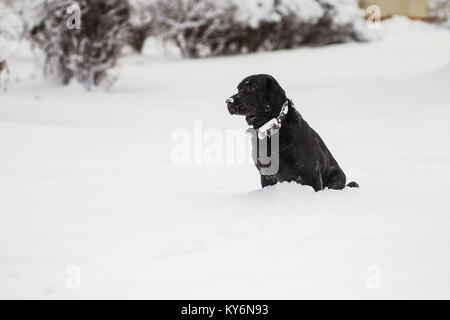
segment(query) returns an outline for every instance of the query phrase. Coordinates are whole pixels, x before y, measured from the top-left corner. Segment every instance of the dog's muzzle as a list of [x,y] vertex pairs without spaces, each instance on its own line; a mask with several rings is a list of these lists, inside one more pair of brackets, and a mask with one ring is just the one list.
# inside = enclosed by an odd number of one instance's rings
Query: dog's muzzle
[[233,115],[234,114],[235,114],[234,106],[235,100],[235,98],[233,97],[229,97],[231,98],[226,99],[226,103],[228,108],[229,113]]
[[228,110],[232,115],[236,115],[240,114],[243,110],[240,109],[242,109],[242,105],[239,101],[239,98],[237,94],[236,94],[225,100],[228,108]]

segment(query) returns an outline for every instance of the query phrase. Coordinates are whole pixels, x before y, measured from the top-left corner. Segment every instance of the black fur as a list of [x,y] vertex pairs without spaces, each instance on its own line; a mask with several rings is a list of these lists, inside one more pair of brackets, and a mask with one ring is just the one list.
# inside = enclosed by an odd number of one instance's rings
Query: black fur
[[[307,123],[289,100],[289,111],[279,131],[280,153],[278,174],[269,176],[261,174],[261,183],[263,187],[286,181],[294,181],[301,184],[311,186],[317,191],[327,188],[332,189],[343,189],[346,184],[346,176],[321,138]],[[247,123],[257,129],[271,119],[277,117],[287,99],[285,92],[272,76],[260,74],[247,77],[238,85],[238,93],[227,100],[228,109],[231,114],[246,116]],[[359,187],[356,182],[350,182],[348,187]]]

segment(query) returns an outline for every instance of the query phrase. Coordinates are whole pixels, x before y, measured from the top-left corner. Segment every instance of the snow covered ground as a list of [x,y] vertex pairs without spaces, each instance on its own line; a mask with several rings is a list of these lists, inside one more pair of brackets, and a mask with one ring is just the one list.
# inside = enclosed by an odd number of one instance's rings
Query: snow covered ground
[[[383,40],[360,44],[350,44],[202,60],[189,60],[148,56],[127,56],[119,62],[120,79],[111,92],[86,92],[79,86],[57,87],[40,79],[31,56],[20,51],[9,60],[13,78],[8,92],[0,96],[0,298],[254,298],[450,298],[450,133],[450,31],[396,19],[371,32]],[[194,135],[194,126],[201,124],[203,133],[209,130],[245,129],[245,119],[228,115],[224,99],[234,93],[239,80],[252,73],[269,73],[275,76],[311,126],[318,131],[349,178],[360,183],[361,189],[315,192],[309,187],[286,183],[260,191],[258,174],[252,163],[174,163],[172,155],[174,146],[173,133],[184,128]],[[198,148],[204,150],[209,143],[205,139]]]

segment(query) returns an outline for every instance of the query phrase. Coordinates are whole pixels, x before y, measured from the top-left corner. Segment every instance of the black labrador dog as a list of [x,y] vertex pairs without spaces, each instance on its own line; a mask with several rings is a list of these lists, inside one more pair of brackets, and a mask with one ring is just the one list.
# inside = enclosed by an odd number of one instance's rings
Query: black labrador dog
[[[247,77],[238,85],[238,93],[226,100],[229,112],[233,115],[246,116],[247,123],[252,126],[258,134],[265,134],[267,139],[270,139],[272,134],[278,134],[279,144],[278,152],[279,156],[279,165],[276,173],[268,175],[263,174],[260,165],[255,163],[261,175],[261,183],[263,188],[284,181],[294,181],[303,185],[309,185],[317,191],[327,188],[340,190],[346,186],[346,176],[319,135],[312,129],[295,108],[291,100],[287,98],[285,92],[274,78],[269,75],[260,74]],[[359,187],[357,183],[351,182],[347,187]]]

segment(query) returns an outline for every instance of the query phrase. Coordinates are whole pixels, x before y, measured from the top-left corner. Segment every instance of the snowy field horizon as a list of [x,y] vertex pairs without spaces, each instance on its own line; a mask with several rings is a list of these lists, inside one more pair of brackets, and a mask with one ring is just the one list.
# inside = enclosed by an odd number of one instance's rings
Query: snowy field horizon
[[[105,298],[146,299],[450,299],[450,211],[449,206],[450,164],[450,30],[400,18],[382,22],[380,30],[369,30],[374,41],[204,59],[185,59],[157,54],[156,44],[148,43],[143,55],[130,54],[120,59],[117,67],[118,81],[109,91],[87,91],[76,82],[64,87],[43,79],[34,61],[36,57],[23,44],[7,59],[12,75],[8,90],[0,96],[0,299],[101,299]],[[203,134],[207,130],[244,132],[247,126],[243,118],[229,115],[224,99],[235,93],[238,82],[246,76],[258,73],[271,74],[276,78],[302,115],[323,139],[350,181],[358,181],[360,189],[324,190],[317,193],[310,187],[287,182],[262,190],[254,163],[189,161],[185,163],[174,161],[175,131],[184,130],[193,134],[199,123]],[[209,139],[203,138],[199,148],[204,152]]]

